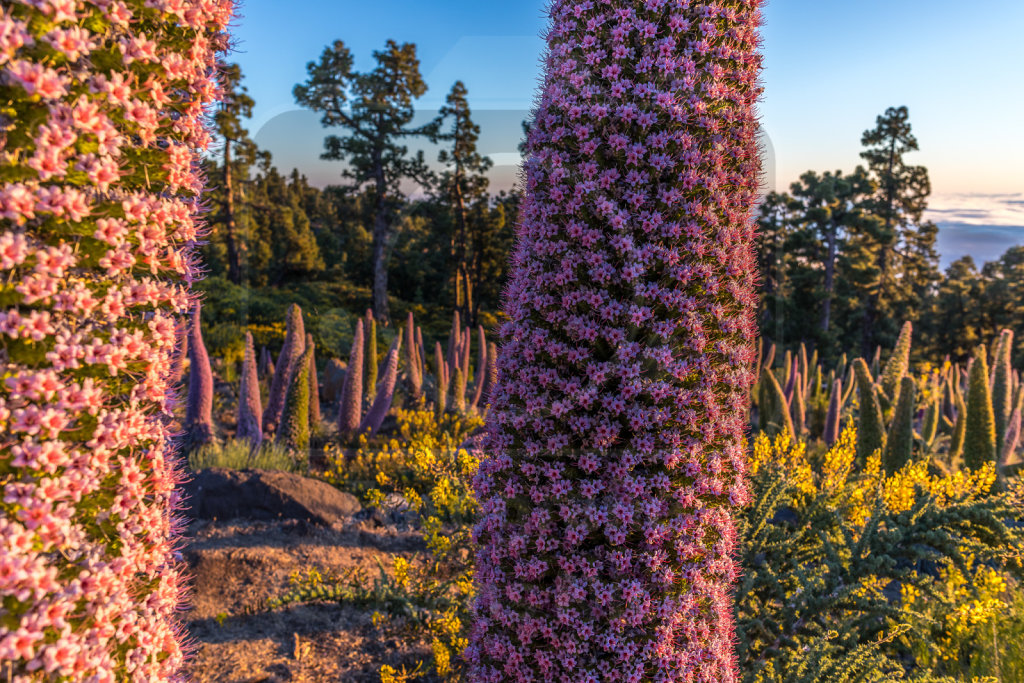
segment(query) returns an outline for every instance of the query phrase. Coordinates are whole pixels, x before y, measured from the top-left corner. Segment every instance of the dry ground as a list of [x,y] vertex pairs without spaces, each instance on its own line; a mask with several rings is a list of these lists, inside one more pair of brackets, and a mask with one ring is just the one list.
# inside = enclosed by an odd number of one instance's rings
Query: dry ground
[[400,667],[415,653],[372,626],[370,613],[339,605],[292,605],[270,610],[265,603],[287,591],[291,573],[314,566],[336,571],[361,567],[371,576],[378,575],[378,559],[389,569],[395,555],[409,556],[424,549],[418,533],[356,520],[340,528],[317,528],[293,522],[231,522],[196,522],[189,530],[190,543],[184,551],[193,575],[192,607],[185,618],[196,648],[189,674],[199,683],[353,682],[379,681],[379,667],[384,664]]

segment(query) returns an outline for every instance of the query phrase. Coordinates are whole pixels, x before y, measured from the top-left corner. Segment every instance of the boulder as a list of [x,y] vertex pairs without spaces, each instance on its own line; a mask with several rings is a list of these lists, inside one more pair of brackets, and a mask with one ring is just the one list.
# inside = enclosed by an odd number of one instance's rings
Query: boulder
[[238,518],[265,520],[295,519],[318,525],[327,526],[342,522],[361,511],[361,506],[357,498],[322,481],[283,471],[255,470],[234,470],[219,468],[198,471],[184,487],[186,514],[194,519],[219,520]]

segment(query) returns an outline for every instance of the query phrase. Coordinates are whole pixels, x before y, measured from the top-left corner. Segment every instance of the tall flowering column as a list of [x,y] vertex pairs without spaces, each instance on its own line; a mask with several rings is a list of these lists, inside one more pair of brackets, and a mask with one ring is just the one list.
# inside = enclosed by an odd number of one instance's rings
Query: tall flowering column
[[175,616],[183,586],[174,544],[179,467],[172,445],[169,418],[176,401],[171,381],[178,328],[193,301],[187,285],[198,276],[193,246],[200,233],[200,153],[209,143],[203,111],[217,94],[216,61],[232,11],[231,0],[9,0],[0,4],[0,663],[0,676],[11,681],[175,681],[183,659],[181,631]]
[[201,303],[197,301],[193,306],[188,338],[189,368],[189,380],[184,421],[185,441],[190,449],[209,443],[214,440],[215,427],[212,415],[214,384],[209,356],[202,336],[201,319]]
[[552,6],[545,82],[528,142],[525,196],[506,307],[510,320],[502,329],[499,374],[489,415],[488,448],[476,484],[483,515],[476,528],[478,595],[467,658],[475,682],[736,681],[730,584],[735,580],[733,508],[746,502],[744,435],[755,356],[753,223],[750,217],[759,181],[757,134],[759,0],[703,1],[675,0],[555,0]]

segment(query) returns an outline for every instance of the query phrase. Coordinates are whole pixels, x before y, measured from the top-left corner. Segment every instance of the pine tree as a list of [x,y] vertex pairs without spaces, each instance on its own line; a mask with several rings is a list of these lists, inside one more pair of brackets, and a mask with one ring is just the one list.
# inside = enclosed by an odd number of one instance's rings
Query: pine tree
[[244,220],[247,232],[245,274],[249,283],[258,286],[281,286],[293,281],[313,279],[325,270],[325,265],[307,208],[305,194],[309,189],[304,177],[294,170],[290,176],[283,176],[270,163],[269,154],[261,152],[256,155],[260,161],[254,177],[241,185],[245,198],[240,207],[239,218]]
[[519,214],[521,193],[517,189],[510,192],[502,190],[496,195],[482,198],[471,205],[468,224],[470,233],[471,261],[470,275],[474,294],[471,320],[480,321],[480,310],[494,310],[498,308],[504,291],[508,267],[508,254],[513,251],[514,230]]
[[257,150],[242,122],[242,118],[251,118],[254,101],[249,95],[245,86],[241,85],[242,73],[238,64],[222,65],[220,70],[223,93],[218,109],[213,116],[214,128],[221,142],[220,168],[216,169],[220,178],[219,194],[223,195],[219,219],[216,224],[216,237],[222,238],[225,246],[228,280],[235,284],[243,284],[242,264],[246,243],[239,229],[236,205],[237,179],[246,178],[255,162]]
[[793,262],[799,237],[795,235],[798,216],[798,205],[789,194],[773,192],[767,194],[759,207],[756,252],[758,256],[758,269],[761,274],[759,297],[761,304],[758,319],[762,335],[780,344],[792,337],[800,338],[792,330],[796,303],[792,294],[800,289],[793,286],[794,277]]
[[891,107],[877,119],[875,128],[864,132],[861,142],[865,149],[861,154],[877,183],[878,191],[868,208],[878,220],[874,225],[866,224],[861,236],[872,261],[866,271],[870,277],[863,292],[866,296],[861,327],[862,353],[867,354],[873,346],[886,339],[879,328],[884,319],[909,319],[917,317],[918,306],[926,299],[932,285],[938,278],[935,245],[937,227],[922,219],[931,189],[926,167],[907,165],[904,156],[919,149],[917,140],[911,131],[907,107]]
[[[462,81],[457,81],[453,86],[435,122],[437,132],[431,137],[434,142],[443,141],[451,143],[451,149],[441,149],[437,160],[448,169],[441,176],[439,185],[447,196],[454,219],[454,232],[451,246],[453,286],[455,309],[461,311],[466,321],[471,322],[475,320],[474,296],[470,271],[470,243],[471,235],[467,205],[478,202],[485,198],[489,181],[486,174],[493,164],[489,158],[481,156],[477,150],[480,128],[473,121],[467,98],[468,92]],[[447,132],[440,132],[450,118],[451,122]]]
[[372,194],[373,218],[373,311],[377,321],[386,322],[389,317],[388,290],[388,261],[401,195],[400,184],[408,178],[425,185],[430,174],[421,151],[411,158],[402,140],[432,136],[435,125],[411,127],[415,114],[413,102],[428,90],[421,75],[415,44],[406,43],[401,45],[389,39],[384,50],[373,52],[376,68],[367,72],[355,72],[353,56],[341,40],[324,49],[319,62],[307,64],[308,79],[292,90],[297,103],[321,114],[321,122],[325,128],[345,128],[352,134],[348,137],[329,135],[325,140],[322,158],[348,162],[343,175],[353,181],[358,189],[368,185]]
[[[964,256],[950,264],[938,285],[930,313],[921,321],[926,332],[928,346],[937,357],[948,355],[955,359],[967,358],[981,339],[983,329],[988,325],[985,320],[988,297],[985,291],[985,284],[971,256]],[[957,334],[950,334],[949,330],[955,330]]]
[[820,260],[824,268],[821,298],[821,316],[818,325],[822,334],[821,341],[831,346],[832,318],[832,306],[835,295],[839,256],[844,247],[845,234],[861,228],[865,223],[865,200],[873,195],[877,188],[863,167],[858,166],[852,174],[826,172],[820,175],[813,171],[808,171],[801,176],[799,181],[791,186],[791,194],[801,205],[796,221],[814,231],[816,240],[820,241]]
[[[1009,329],[1016,330],[1019,336],[1024,329],[1024,245],[1018,245],[1010,248],[996,260],[985,264],[982,268],[976,289],[981,290],[979,297],[969,302],[970,309],[975,315],[974,320],[980,322],[983,328],[983,339],[1000,329]],[[1020,359],[1021,349],[1014,349],[1010,355]]]

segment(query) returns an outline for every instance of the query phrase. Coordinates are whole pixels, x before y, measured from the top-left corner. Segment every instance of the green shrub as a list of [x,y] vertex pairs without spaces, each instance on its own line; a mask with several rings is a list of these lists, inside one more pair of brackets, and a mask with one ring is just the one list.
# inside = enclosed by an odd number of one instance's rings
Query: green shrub
[[299,466],[286,447],[270,441],[262,443],[254,452],[249,441],[233,439],[219,444],[212,444],[193,451],[189,456],[189,466],[194,471],[211,468],[221,468],[238,470],[249,469],[278,470],[294,472],[299,470]]
[[1005,593],[1006,607],[991,622],[978,627],[974,635],[974,650],[976,654],[970,665],[970,675],[975,676],[991,676],[1000,681],[1024,681],[1024,592],[1020,584],[1015,584]]

